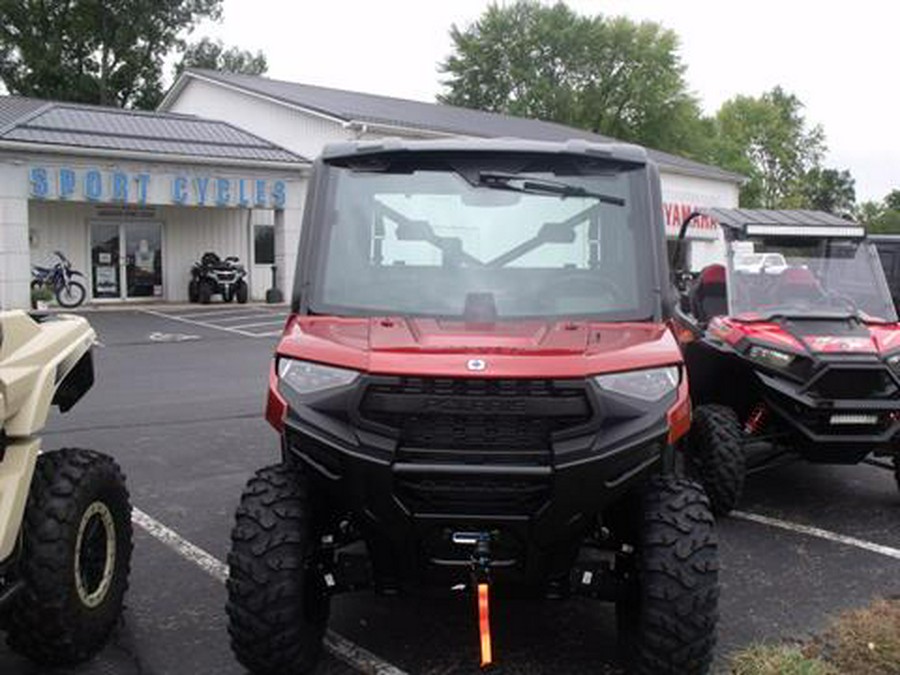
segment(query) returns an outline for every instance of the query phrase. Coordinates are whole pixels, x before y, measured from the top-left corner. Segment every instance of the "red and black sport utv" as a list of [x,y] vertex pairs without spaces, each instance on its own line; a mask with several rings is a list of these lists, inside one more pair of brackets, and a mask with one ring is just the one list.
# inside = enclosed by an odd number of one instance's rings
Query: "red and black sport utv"
[[[678,316],[694,411],[687,457],[690,468],[703,483],[717,513],[724,514],[734,508],[742,492],[746,471],[794,456],[816,463],[853,464],[865,461],[897,472],[900,435],[900,326],[876,251],[859,224],[821,212],[709,209],[704,211],[723,227],[726,263],[706,266],[692,283],[685,282]],[[681,229],[682,240],[690,218]],[[684,282],[688,275],[675,273]]]
[[469,588],[476,601],[482,665],[493,662],[488,597],[492,583],[530,589],[543,598],[580,594],[616,602],[622,641],[636,673],[699,675],[710,667],[717,613],[717,550],[709,502],[698,483],[674,476],[676,442],[688,432],[690,410],[681,352],[667,322],[676,297],[670,291],[658,170],[641,149],[632,146],[475,140],[391,141],[332,144],[314,164],[306,204],[291,312],[272,366],[266,418],[282,434],[283,462],[258,471],[244,491],[233,532],[227,609],[232,646],[239,661],[255,674],[310,673],[320,653],[332,594],[367,588],[390,593],[424,584]]

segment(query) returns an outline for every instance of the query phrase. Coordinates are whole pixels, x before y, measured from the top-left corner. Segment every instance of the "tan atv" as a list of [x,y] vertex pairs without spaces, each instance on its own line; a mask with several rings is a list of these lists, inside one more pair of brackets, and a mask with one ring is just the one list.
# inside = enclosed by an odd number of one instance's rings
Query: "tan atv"
[[77,316],[32,317],[21,311],[0,312],[0,626],[7,631],[10,648],[42,664],[69,665],[89,659],[102,648],[120,617],[129,574],[132,545],[131,508],[123,474],[117,464],[108,456],[89,450],[70,448],[40,453],[41,440],[38,435],[46,423],[51,404],[66,413],[93,384],[92,348],[96,335],[87,321]]

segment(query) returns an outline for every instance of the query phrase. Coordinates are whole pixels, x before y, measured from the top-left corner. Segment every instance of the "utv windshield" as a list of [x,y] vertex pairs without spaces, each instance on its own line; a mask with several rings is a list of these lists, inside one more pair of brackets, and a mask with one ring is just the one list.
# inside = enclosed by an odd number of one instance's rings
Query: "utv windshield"
[[657,297],[652,291],[653,233],[647,205],[647,181],[643,168],[588,159],[584,164],[543,156],[532,158],[466,155],[445,159],[390,160],[363,167],[327,166],[324,222],[313,258],[316,268],[309,303],[311,311],[330,314],[430,316],[471,320],[537,317],[594,317],[604,320],[639,320],[655,316]]
[[866,240],[849,240],[776,237],[738,241],[730,243],[728,290],[732,315],[739,319],[755,320],[781,316],[804,317],[833,317],[852,316],[869,321],[896,321],[897,317],[874,246]]

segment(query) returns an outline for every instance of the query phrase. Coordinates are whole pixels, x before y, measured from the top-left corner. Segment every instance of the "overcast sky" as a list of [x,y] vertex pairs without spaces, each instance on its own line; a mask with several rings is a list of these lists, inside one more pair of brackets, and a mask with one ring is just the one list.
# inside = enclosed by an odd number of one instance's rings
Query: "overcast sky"
[[[739,3],[709,0],[569,0],[568,5],[583,14],[625,15],[636,20],[655,20],[679,34],[687,81],[707,112],[714,112],[723,101],[737,94],[757,95],[779,84],[805,102],[807,121],[824,125],[829,148],[826,165],[850,169],[856,180],[857,200],[880,199],[900,183],[900,135],[897,131],[896,112],[900,98],[900,75],[897,68],[900,45],[900,3],[872,0],[839,3],[754,0]],[[229,44],[266,52],[272,78],[429,101],[442,89],[437,64],[451,52],[450,25],[464,26],[475,20],[489,3],[483,0],[225,0],[223,23],[202,25],[196,34],[219,37]]]

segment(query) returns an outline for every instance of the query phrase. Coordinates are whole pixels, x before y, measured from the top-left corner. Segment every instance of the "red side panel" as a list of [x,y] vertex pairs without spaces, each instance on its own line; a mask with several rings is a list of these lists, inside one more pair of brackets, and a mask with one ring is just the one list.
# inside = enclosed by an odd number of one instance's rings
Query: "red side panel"
[[715,317],[710,322],[708,329],[710,334],[734,346],[742,339],[749,339],[756,343],[764,343],[777,348],[785,348],[797,352],[805,352],[805,346],[787,332],[778,323],[761,321],[757,323],[751,323],[744,321],[738,321],[725,317]]

